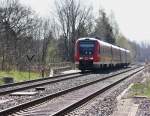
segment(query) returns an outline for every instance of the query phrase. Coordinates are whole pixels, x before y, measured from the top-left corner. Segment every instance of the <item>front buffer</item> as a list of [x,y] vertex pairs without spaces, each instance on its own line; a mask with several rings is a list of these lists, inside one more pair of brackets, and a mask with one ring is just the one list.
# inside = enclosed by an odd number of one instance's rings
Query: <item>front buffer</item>
[[79,69],[82,70],[92,70],[94,68],[93,65],[93,60],[80,60],[79,63]]

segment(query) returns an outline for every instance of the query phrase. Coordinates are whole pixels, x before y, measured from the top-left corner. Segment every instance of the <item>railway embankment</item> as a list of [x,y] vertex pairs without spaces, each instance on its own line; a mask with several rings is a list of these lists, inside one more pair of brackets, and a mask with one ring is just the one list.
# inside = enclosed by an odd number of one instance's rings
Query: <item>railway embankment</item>
[[[106,116],[111,115],[116,111],[122,111],[118,108],[118,104],[120,100],[124,99],[129,90],[132,83],[136,83],[145,82],[146,79],[143,80],[144,75],[149,73],[144,73],[148,70],[142,71],[144,70],[143,66],[141,67],[131,67],[127,69],[120,70],[112,72],[104,73],[100,74],[94,73],[87,75],[79,76],[83,74],[78,74],[78,76],[64,77],[58,77],[61,78],[61,81],[55,77],[50,79],[50,83],[43,79],[44,86],[43,84],[37,87],[44,88],[42,91],[35,91],[35,86],[24,91],[25,92],[36,92],[37,94],[30,96],[22,96],[14,94],[13,95],[9,93],[8,95],[2,96],[1,97],[6,99],[10,99],[13,101],[6,101],[3,105],[1,114],[10,114],[14,113],[18,115],[30,115],[40,113],[44,115],[53,115],[57,114],[73,116],[75,115],[82,116],[82,115],[87,116],[91,115],[92,116]],[[131,104],[133,102],[127,101]],[[57,79],[57,83],[55,79],[56,78]],[[47,85],[46,86],[45,82],[46,81]],[[17,106],[14,106],[14,102],[15,104]],[[137,107],[135,110],[139,109]],[[42,102],[45,101],[44,103]]]
[[[145,81],[146,84],[145,76],[148,75],[150,75],[150,67],[145,70],[134,75],[133,77],[126,80],[120,84],[111,89],[112,90],[107,91],[93,99],[89,102],[83,106],[79,108],[68,114],[67,114],[68,116],[72,115],[87,116],[111,116],[120,116],[125,115],[134,116],[142,116],[139,114],[145,113],[145,110],[149,110],[150,111],[148,108],[149,108],[150,102],[147,98],[145,99],[140,98],[133,96],[129,96],[130,92],[134,91],[132,86],[134,86],[134,83],[143,83],[143,78]],[[142,111],[144,108],[145,109],[143,112]],[[141,109],[142,107],[143,109]],[[147,113],[148,115],[148,112]]]
[[140,80],[142,81],[137,81],[131,84],[130,85],[126,90],[122,96],[120,96],[120,100],[119,98],[117,102],[117,107],[115,111],[113,112],[113,116],[119,115],[120,116],[124,115],[133,116],[149,116],[150,114],[150,67],[148,67],[146,66],[144,71],[143,72],[143,73]]

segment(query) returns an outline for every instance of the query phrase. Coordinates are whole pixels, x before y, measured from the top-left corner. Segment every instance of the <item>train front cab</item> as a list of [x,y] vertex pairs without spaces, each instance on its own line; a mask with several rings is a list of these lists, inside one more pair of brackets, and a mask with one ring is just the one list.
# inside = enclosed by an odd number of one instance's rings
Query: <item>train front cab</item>
[[79,69],[83,71],[88,70],[92,70],[93,68],[93,60],[80,60],[79,63]]
[[93,70],[94,68],[93,62],[99,61],[98,60],[98,54],[97,54],[99,46],[97,45],[99,45],[97,41],[88,39],[84,39],[86,40],[81,40],[76,43],[77,45],[76,44],[77,49],[76,49],[78,57],[76,60],[77,62],[78,60],[78,66],[77,64],[78,68],[82,71],[87,70]]

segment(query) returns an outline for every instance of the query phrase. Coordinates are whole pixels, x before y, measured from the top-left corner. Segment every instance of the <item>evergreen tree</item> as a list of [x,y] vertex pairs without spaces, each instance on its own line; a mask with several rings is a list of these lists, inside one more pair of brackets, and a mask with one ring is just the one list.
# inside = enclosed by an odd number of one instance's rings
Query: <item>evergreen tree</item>
[[112,44],[115,44],[115,38],[113,32],[113,28],[109,22],[108,16],[107,18],[105,11],[104,13],[104,10],[101,9],[99,12],[99,16],[97,20],[96,19],[96,24],[95,28],[94,35],[98,37],[102,40]]

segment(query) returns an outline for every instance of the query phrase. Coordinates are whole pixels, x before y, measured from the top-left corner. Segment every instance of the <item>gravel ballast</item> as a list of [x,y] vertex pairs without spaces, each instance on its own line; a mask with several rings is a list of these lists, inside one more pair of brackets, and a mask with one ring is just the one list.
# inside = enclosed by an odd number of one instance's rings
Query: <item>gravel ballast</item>
[[146,99],[147,100],[143,100],[140,104],[138,108],[138,110],[136,114],[136,116],[150,116],[150,100]]
[[97,97],[86,104],[67,114],[66,116],[108,116],[112,114],[114,110],[118,110],[116,109],[117,107],[117,99],[116,99],[118,95],[119,95],[132,83],[136,82],[140,82],[144,79],[142,78],[144,74],[142,73],[144,72],[137,74],[134,76],[133,77],[135,78],[131,78],[126,80],[119,85],[117,86],[113,89],[108,92],[107,92],[102,95],[97,96]]
[[[30,96],[16,96],[12,95],[14,96],[7,94],[9,95],[0,96],[0,100],[10,100],[6,102],[0,104],[0,110],[1,110],[18,105],[23,103],[28,102],[35,99],[45,96],[49,94],[52,94],[63,90],[77,86],[89,82],[96,80],[100,78],[102,78],[102,77],[107,75],[108,77],[108,74],[90,74],[92,75],[87,75],[80,78],[73,79],[67,80],[61,82],[53,83],[55,84],[50,84],[42,86],[42,87],[46,89],[43,91],[38,91],[38,93],[34,95]],[[35,90],[35,88],[31,89],[25,90],[29,92],[34,92]],[[114,74],[112,73],[117,73],[121,71],[123,70],[118,71],[109,73],[109,75]]]

